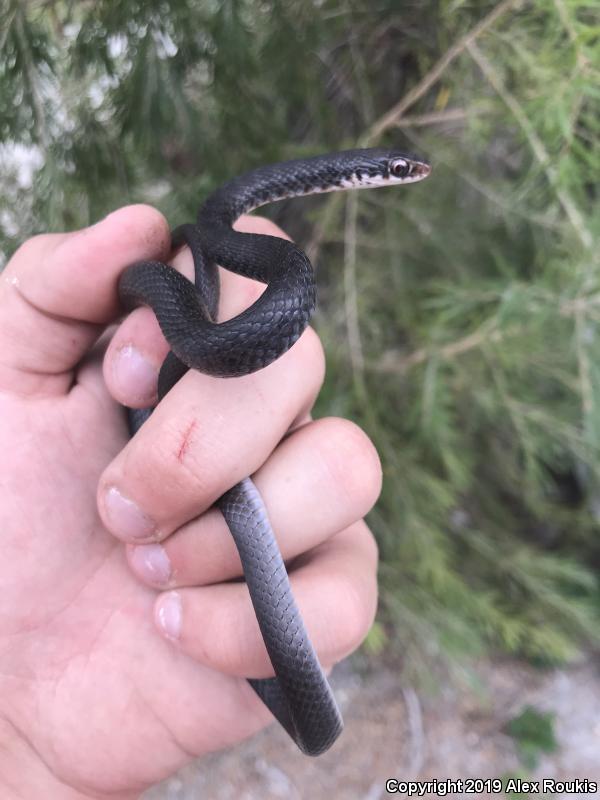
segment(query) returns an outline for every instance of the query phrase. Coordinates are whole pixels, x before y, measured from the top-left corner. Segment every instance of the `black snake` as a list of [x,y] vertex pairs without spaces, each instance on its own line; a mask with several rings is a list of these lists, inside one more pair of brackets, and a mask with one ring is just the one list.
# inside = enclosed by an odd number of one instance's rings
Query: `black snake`
[[[266,235],[236,232],[231,227],[238,217],[268,203],[294,196],[338,190],[410,183],[422,180],[431,172],[427,161],[395,150],[367,149],[346,151],[261,167],[230,181],[210,195],[198,213],[196,224],[185,224],[172,231],[173,249],[187,243],[194,259],[195,284],[171,267],[159,261],[142,261],[129,266],[120,277],[119,294],[127,309],[143,304],[152,307],[171,350],[159,373],[159,401],[189,368],[220,377],[241,376],[263,368],[287,351],[305,330],[315,306],[315,286],[311,262],[299,248],[287,240]],[[342,718],[303,624],[292,595],[286,569],[261,498],[249,477],[230,489],[216,502],[230,529],[239,552],[246,581],[275,677],[248,682],[304,753],[316,756],[330,747],[342,730]],[[251,307],[232,319],[218,324],[219,282],[217,265],[267,284],[266,290]],[[135,433],[153,409],[130,411],[130,429]]]

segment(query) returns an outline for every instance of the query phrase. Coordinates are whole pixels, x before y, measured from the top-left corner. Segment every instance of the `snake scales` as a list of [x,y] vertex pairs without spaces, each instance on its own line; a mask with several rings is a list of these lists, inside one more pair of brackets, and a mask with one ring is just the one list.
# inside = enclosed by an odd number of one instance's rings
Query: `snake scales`
[[[173,249],[187,243],[193,256],[195,275],[194,284],[164,262],[144,261],[129,266],[120,277],[119,290],[122,302],[128,309],[143,304],[152,307],[171,349],[160,370],[158,395],[160,401],[189,368],[224,378],[244,375],[267,366],[290,348],[306,328],[315,306],[315,286],[312,267],[306,255],[293,243],[273,236],[236,232],[231,227],[238,217],[272,201],[313,193],[411,183],[427,177],[431,169],[424,159],[393,150],[368,149],[345,151],[261,167],[228,182],[209,196],[199,211],[196,223],[182,225],[172,232]],[[217,503],[228,525],[239,552],[248,589],[276,677],[248,682],[304,753],[316,756],[329,748],[342,730],[342,717],[307,634],[292,594],[286,570],[261,497],[249,477],[229,489]],[[266,290],[252,306],[229,321],[216,323],[219,298],[218,266],[267,284]],[[136,432],[153,409],[129,411],[131,434]]]

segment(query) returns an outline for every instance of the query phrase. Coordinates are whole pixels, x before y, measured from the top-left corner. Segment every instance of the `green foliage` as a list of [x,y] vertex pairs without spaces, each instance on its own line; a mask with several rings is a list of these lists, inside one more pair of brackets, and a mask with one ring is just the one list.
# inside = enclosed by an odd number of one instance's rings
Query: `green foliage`
[[526,706],[520,714],[509,722],[507,726],[507,732],[516,742],[520,757],[524,765],[529,769],[534,769],[537,765],[542,754],[555,752],[558,748],[554,732],[554,714],[541,712],[531,706]]
[[0,12],[0,136],[9,157],[16,143],[31,147],[41,164],[31,186],[8,160],[0,181],[0,250],[8,257],[18,241],[35,232],[83,226],[125,202],[146,201],[159,206],[173,225],[192,219],[202,197],[223,180],[258,163],[365,143],[399,143],[430,156],[435,169],[430,180],[412,187],[290,201],[268,210],[316,257],[321,304],[316,323],[328,351],[328,378],[316,412],[346,415],[360,422],[377,444],[384,467],[384,495],[369,519],[380,543],[382,602],[370,649],[397,647],[415,678],[427,673],[422,664],[444,663],[458,670],[466,657],[501,649],[548,665],[571,658],[583,644],[598,643],[600,600],[597,569],[600,559],[600,266],[598,257],[600,162],[598,5],[584,0],[470,4],[455,0],[409,4],[355,0],[255,0],[82,2],[5,0]]
[[376,620],[372,625],[368,633],[363,646],[369,655],[377,656],[384,652],[387,644],[387,638],[385,630],[381,624]]

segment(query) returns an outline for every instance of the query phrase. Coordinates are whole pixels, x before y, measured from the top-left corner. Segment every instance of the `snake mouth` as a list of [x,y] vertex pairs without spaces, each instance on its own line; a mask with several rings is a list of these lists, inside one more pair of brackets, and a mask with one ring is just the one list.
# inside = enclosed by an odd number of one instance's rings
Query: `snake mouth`
[[425,178],[429,175],[431,171],[431,165],[425,162],[416,162],[413,167],[411,171],[411,177],[413,176],[419,179]]

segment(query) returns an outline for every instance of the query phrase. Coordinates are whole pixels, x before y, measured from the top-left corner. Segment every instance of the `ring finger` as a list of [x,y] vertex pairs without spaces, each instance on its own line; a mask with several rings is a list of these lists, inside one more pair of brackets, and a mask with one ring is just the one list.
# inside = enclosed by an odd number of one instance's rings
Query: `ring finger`
[[[361,429],[349,421],[335,418],[327,418],[303,425],[283,440],[262,467],[252,477],[263,498],[284,559],[289,561],[305,551],[315,547],[364,516],[376,501],[381,487],[381,469],[377,454],[371,442]],[[240,560],[222,514],[214,507],[180,528],[163,542],[128,547],[128,560],[135,574],[147,584],[158,588],[206,585],[239,577],[242,573]]]
[[[375,615],[377,595],[376,582],[377,551],[374,540],[365,523],[361,520],[308,553],[304,554],[290,574],[292,589],[308,633],[322,664],[329,667],[353,651],[367,634]],[[210,668],[234,676],[252,678],[264,678],[274,674],[258,625],[247,588],[244,584],[235,582],[194,588],[185,588],[163,593],[156,599],[155,621],[162,634],[179,645],[184,652]]]

